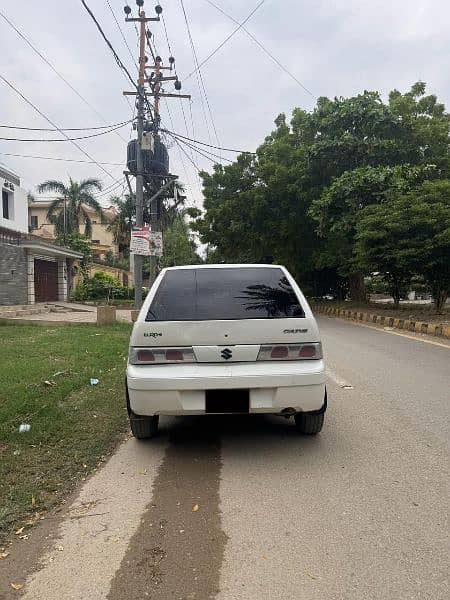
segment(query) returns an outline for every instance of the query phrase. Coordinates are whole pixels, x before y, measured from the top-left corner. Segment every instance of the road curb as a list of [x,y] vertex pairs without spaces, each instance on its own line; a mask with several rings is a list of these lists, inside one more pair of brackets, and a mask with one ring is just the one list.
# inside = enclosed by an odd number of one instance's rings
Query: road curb
[[398,318],[382,315],[326,306],[318,304],[313,306],[314,312],[324,314],[333,317],[343,318],[366,323],[371,323],[405,331],[427,334],[428,335],[450,339],[450,325],[436,324],[408,319]]

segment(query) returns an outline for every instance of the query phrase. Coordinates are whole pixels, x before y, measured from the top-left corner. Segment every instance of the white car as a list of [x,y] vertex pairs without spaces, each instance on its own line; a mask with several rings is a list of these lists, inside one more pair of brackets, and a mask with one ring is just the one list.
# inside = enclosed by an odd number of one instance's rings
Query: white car
[[294,416],[297,429],[303,434],[317,434],[322,429],[327,402],[325,384],[325,371],[319,330],[308,303],[293,278],[284,267],[272,265],[219,265],[171,267],[161,272],[145,300],[131,335],[126,378],[126,397],[131,429],[136,438],[143,439],[156,435],[160,415],[194,415],[236,413],[267,413],[287,417]]

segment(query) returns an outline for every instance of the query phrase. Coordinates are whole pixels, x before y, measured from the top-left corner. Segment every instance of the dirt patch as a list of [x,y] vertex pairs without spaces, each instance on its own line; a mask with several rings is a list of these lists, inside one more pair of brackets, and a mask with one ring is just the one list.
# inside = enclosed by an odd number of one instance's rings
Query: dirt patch
[[[12,589],[10,583],[17,583],[23,585],[27,577],[41,567],[40,559],[53,545],[59,536],[59,527],[67,512],[66,505],[53,510],[44,516],[44,520],[40,520],[32,529],[26,528],[27,539],[17,539],[3,547],[8,556],[4,560],[0,560],[0,600],[12,600],[18,598],[19,592]],[[68,499],[67,507],[76,496],[75,491]]]
[[171,431],[170,443],[154,484],[152,503],[147,509],[137,532],[132,539],[120,568],[114,579],[108,596],[109,600],[177,599],[188,600],[205,600],[216,597],[219,590],[219,578],[226,540],[226,535],[221,531],[219,501],[219,484],[221,465],[219,436],[217,432],[208,432],[203,419],[198,428],[190,418]]

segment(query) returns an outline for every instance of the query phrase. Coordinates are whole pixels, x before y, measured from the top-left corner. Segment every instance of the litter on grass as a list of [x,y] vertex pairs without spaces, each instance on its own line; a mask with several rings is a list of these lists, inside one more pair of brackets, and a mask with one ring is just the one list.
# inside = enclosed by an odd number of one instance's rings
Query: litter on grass
[[23,584],[15,583],[10,583],[11,588],[17,591],[22,589],[23,588]]
[[31,428],[31,426],[30,424],[22,423],[19,427],[19,433],[29,432]]
[[90,381],[90,385],[92,386],[96,386],[99,382],[99,380],[95,378],[91,378]]

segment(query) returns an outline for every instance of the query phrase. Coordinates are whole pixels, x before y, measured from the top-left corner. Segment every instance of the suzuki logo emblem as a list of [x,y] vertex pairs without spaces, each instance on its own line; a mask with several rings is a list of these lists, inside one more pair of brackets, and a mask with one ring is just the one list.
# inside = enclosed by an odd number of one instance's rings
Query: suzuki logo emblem
[[232,352],[228,347],[221,352],[221,357],[226,360],[228,360],[232,358]]

